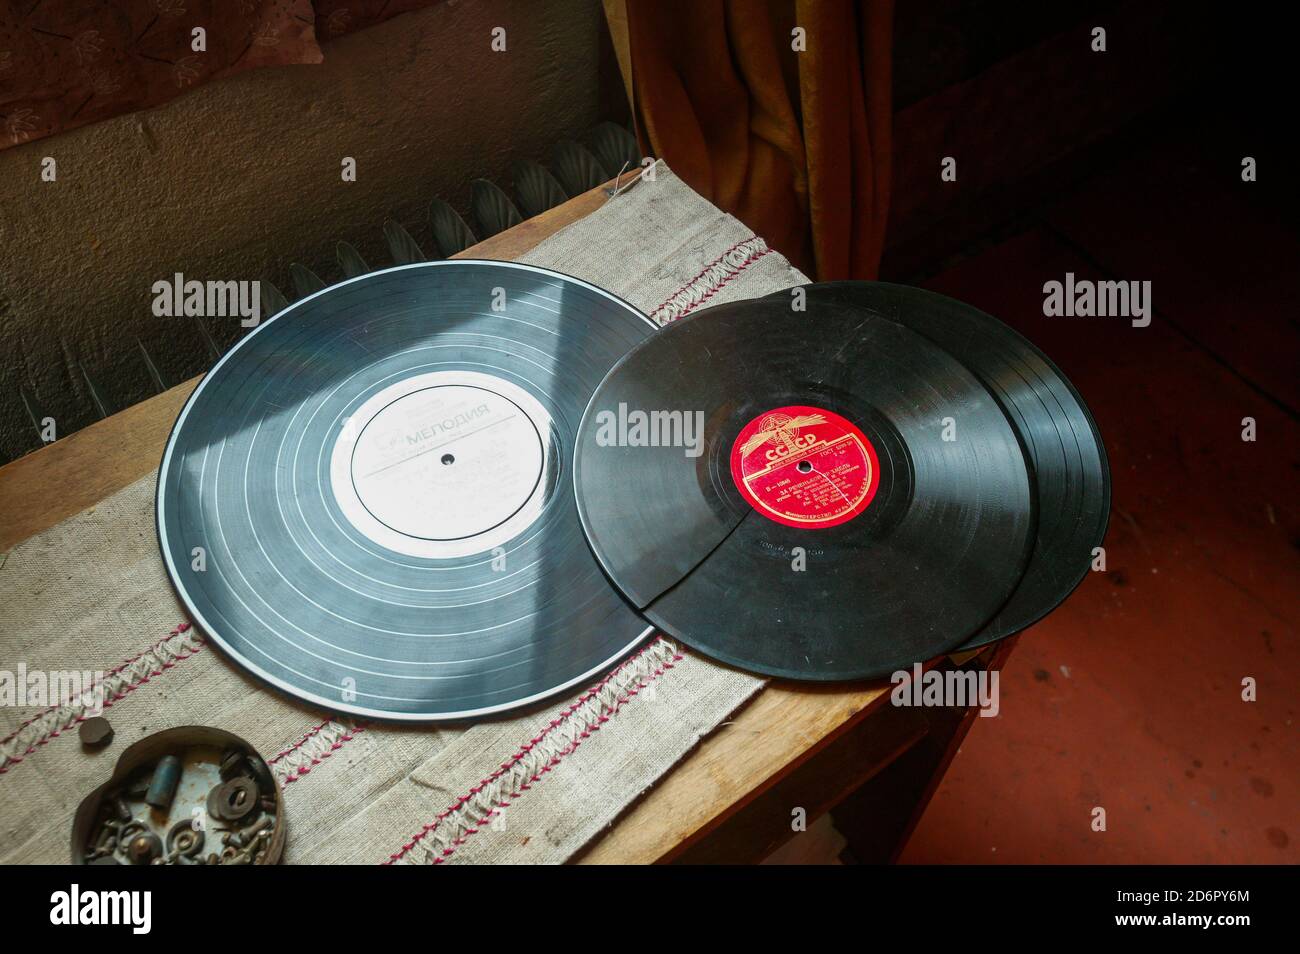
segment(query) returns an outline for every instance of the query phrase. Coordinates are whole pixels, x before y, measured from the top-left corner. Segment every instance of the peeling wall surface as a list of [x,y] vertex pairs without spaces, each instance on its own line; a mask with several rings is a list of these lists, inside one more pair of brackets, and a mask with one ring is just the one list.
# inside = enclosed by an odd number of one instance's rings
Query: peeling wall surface
[[[261,69],[204,86],[155,110],[131,114],[0,152],[0,444],[0,463],[40,446],[19,394],[24,388],[63,436],[97,418],[80,366],[104,391],[112,412],[154,393],[137,341],[148,347],[169,387],[206,369],[210,362],[193,318],[154,317],[152,285],[181,271],[188,280],[271,280],[291,298],[288,264],[301,261],[328,282],[341,278],[333,247],[340,238],[353,244],[373,268],[392,263],[380,229],[385,216],[397,219],[431,255],[428,203],[436,195],[465,210],[471,177],[487,177],[508,188],[509,166],[517,158],[543,159],[559,139],[576,137],[599,120],[598,69],[601,9],[595,0],[451,0],[323,45],[324,64]],[[218,345],[226,348],[243,333],[237,317],[207,319]],[[341,181],[341,161],[356,159],[357,182]],[[43,158],[56,159],[57,181],[41,182]],[[506,29],[506,52],[491,51],[493,27]]]

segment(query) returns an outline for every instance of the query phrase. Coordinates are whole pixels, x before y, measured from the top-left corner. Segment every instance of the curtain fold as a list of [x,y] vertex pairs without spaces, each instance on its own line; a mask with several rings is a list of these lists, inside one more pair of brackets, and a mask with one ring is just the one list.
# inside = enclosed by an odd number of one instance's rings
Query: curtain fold
[[804,271],[822,280],[876,277],[888,209],[890,158],[892,0],[856,3],[845,0],[603,0],[643,150],[662,159],[697,192],[738,217]]

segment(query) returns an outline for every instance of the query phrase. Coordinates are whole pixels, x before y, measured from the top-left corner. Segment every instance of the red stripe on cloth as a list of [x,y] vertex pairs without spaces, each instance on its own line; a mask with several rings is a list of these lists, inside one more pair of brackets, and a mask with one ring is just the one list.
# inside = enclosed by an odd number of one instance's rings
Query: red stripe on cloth
[[[79,708],[71,701],[51,706],[22,724],[0,742],[1,746],[13,740],[26,728],[62,708],[71,707],[67,721],[59,723],[33,740],[21,754],[6,758],[0,766],[0,774],[6,773],[14,766],[69,728],[87,719],[84,705]],[[191,657],[203,649],[203,640],[196,635],[198,643],[190,652],[178,653],[172,659],[161,662],[159,667],[148,672],[134,682],[122,687],[104,699],[102,706],[106,708],[175,666],[177,662]],[[166,636],[105,674],[104,680],[116,675],[175,637],[185,633],[191,629],[190,623],[181,623]],[[91,692],[101,684],[102,680],[91,686]]]
[[[664,639],[659,636],[610,673],[549,723],[543,731],[520,747],[499,769],[484,778],[446,809],[438,814],[433,822],[426,825],[383,864],[390,865],[404,856],[441,825],[443,821],[461,808],[487,786],[521,762],[528,753],[569,720],[580,707],[593,698],[621,672],[652,647]],[[520,787],[521,792],[525,791],[579,747],[583,741],[604,724],[651,682],[662,676],[684,657],[679,653],[650,673],[644,681],[617,696],[608,713],[603,713],[577,736],[574,742],[564,747]],[[456,839],[434,859],[433,864],[440,864],[452,855],[458,847],[480,829],[467,827],[465,835]],[[502,808],[518,799],[503,798],[495,804]],[[498,808],[492,808],[484,818],[490,818],[499,813]]]

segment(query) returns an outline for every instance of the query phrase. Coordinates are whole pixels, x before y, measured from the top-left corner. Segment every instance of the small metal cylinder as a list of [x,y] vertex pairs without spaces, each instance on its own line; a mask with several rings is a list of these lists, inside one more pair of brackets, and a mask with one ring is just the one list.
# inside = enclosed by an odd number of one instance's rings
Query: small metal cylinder
[[180,759],[173,755],[162,756],[155,766],[145,797],[145,802],[154,808],[165,809],[170,806],[174,798],[180,779],[182,767]]

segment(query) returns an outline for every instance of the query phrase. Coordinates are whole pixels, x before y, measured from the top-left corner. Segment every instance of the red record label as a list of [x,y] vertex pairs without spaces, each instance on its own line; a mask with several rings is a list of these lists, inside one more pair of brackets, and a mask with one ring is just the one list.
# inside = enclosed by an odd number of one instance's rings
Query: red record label
[[858,427],[834,412],[811,406],[796,405],[775,408],[753,419],[740,432],[731,450],[730,463],[733,479],[742,496],[763,515],[786,526],[819,529],[840,525],[862,513],[873,499],[879,484],[879,465],[874,447]]

